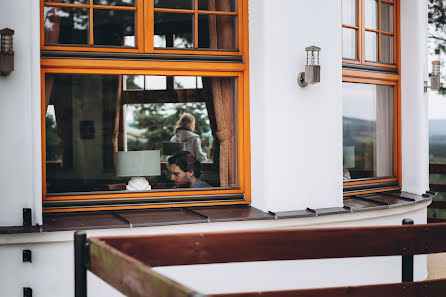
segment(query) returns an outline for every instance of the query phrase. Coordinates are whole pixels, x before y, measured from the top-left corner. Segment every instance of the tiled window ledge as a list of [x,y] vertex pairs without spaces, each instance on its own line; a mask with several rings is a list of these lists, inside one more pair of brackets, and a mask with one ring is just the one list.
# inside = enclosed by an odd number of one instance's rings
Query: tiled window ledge
[[8,234],[65,231],[119,228],[129,228],[155,226],[235,221],[264,220],[277,220],[291,218],[312,217],[346,213],[350,213],[392,208],[420,203],[432,200],[436,193],[428,192],[420,196],[403,192],[394,191],[351,196],[344,198],[344,207],[332,208],[311,209],[292,211],[272,212],[266,213],[248,205],[230,206],[195,207],[156,209],[110,211],[90,212],[58,213],[44,214],[44,222],[43,226],[23,227],[0,227],[0,234]]

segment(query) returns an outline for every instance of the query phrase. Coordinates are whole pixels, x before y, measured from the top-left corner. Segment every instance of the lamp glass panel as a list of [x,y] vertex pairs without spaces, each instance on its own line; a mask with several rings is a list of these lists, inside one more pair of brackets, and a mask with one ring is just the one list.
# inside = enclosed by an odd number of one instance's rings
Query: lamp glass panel
[[204,0],[198,0],[198,8],[199,10],[220,11],[232,12],[236,11],[237,4],[235,0],[218,0],[214,1]]
[[348,28],[343,28],[342,30],[343,42],[343,58],[350,59],[357,59],[357,30]]
[[[49,97],[44,100],[50,103],[46,110],[45,126],[46,144],[46,187],[49,196],[67,193],[87,193],[107,191],[124,191],[129,178],[116,175],[116,152],[160,150],[160,175],[147,177],[154,190],[165,191],[192,190],[187,182],[176,184],[170,174],[167,158],[179,150],[189,151],[201,163],[201,172],[199,178],[213,188],[238,188],[237,163],[237,104],[236,91],[237,79],[232,77],[165,76],[131,75],[60,74],[45,74],[45,94]],[[192,114],[195,119],[195,127],[178,121],[184,113]],[[222,142],[216,138],[217,131],[227,130],[225,148],[220,148]],[[223,158],[228,165],[225,172],[220,172],[219,165]],[[169,144],[173,144],[173,151],[163,152],[165,144],[172,149]],[[175,88],[175,82],[183,84],[183,88]]]
[[392,32],[393,34],[394,28],[393,29],[394,18],[393,5],[391,4],[385,3],[381,3],[381,30],[387,32]]
[[369,29],[373,29],[377,30],[378,28],[378,1],[376,0],[365,0],[365,27]]
[[381,37],[381,62],[384,63],[390,64],[394,64],[394,37],[391,35],[382,34]]
[[93,19],[94,43],[96,45],[110,46],[127,47],[135,47],[135,21],[136,19],[134,11],[103,9],[94,9]]
[[54,44],[84,45],[88,45],[89,41],[89,9],[66,7],[54,7],[44,6],[44,36],[45,44],[49,45]]
[[198,18],[198,44],[199,48],[220,49],[236,49],[237,36],[236,31],[236,16],[224,16],[216,15],[200,14]]
[[344,25],[357,26],[357,0],[342,0],[342,22]]
[[154,47],[177,48],[194,48],[194,42],[193,35],[194,29],[194,18],[193,14],[181,13],[173,13],[155,12],[154,29]]
[[366,61],[378,62],[378,34],[374,32],[365,31],[365,57]]
[[344,158],[344,180],[352,180],[366,178],[378,178],[394,176],[394,87],[381,85],[353,83],[343,83],[343,136]]

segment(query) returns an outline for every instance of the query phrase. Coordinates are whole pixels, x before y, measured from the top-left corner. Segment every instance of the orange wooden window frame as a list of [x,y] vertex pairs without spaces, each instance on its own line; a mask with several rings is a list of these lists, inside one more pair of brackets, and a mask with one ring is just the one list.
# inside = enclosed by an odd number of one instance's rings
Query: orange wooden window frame
[[[41,30],[40,37],[41,50],[79,51],[88,52],[109,52],[132,53],[143,53],[144,35],[143,24],[144,13],[143,5],[145,0],[136,0],[136,7],[120,6],[93,5],[93,0],[89,0],[89,4],[78,4],[60,3],[44,2],[44,0],[40,0],[40,26]],[[44,7],[61,7],[84,8],[89,9],[89,45],[46,45],[44,41]],[[136,18],[135,25],[135,47],[98,46],[94,46],[93,19],[93,9],[102,9],[117,10],[134,11],[136,12],[135,17]]]
[[[343,63],[382,67],[387,68],[399,68],[399,46],[400,30],[399,26],[400,12],[400,0],[395,0],[391,1],[387,0],[376,0],[378,3],[378,30],[365,28],[365,0],[356,0],[357,8],[357,22],[356,26],[346,25],[342,24],[342,28],[347,28],[356,30],[357,42],[356,55],[357,59],[351,59],[343,58]],[[378,61],[376,62],[366,61],[365,56],[365,32],[374,32],[378,34]],[[393,36],[393,45],[394,63],[390,64],[381,62],[381,45],[382,35]],[[381,3],[393,4],[393,32],[386,32],[381,29]]]
[[[136,7],[113,6],[93,5],[93,0],[89,0],[89,4],[75,4],[44,2],[44,0],[40,0],[40,29],[41,27],[40,41],[42,50],[78,51],[85,52],[107,52],[130,53],[146,53],[169,54],[208,55],[220,55],[231,56],[246,55],[248,46],[248,0],[238,0],[237,3],[236,11],[232,12],[216,11],[205,11],[197,9],[197,0],[194,0],[195,6],[194,10],[174,9],[154,8],[154,0],[136,0]],[[225,15],[236,16],[236,33],[237,41],[235,50],[202,49],[198,48],[198,39],[195,37],[195,48],[191,49],[182,49],[168,48],[164,49],[154,48],[153,40],[154,36],[154,11],[167,12],[190,13],[196,16],[200,14]],[[90,40],[89,45],[75,46],[77,45],[45,45],[44,40],[44,7],[67,7],[88,8],[90,13],[89,22],[89,32]],[[136,35],[136,41],[135,48],[114,47],[94,46],[91,41],[94,39],[93,32],[93,9],[136,10],[136,25],[135,29]],[[198,30],[198,18],[195,16],[194,35],[197,36]]]
[[394,86],[394,132],[394,177],[388,178],[379,178],[367,180],[357,181],[354,180],[343,183],[344,187],[356,185],[364,185],[382,183],[396,181],[398,182],[398,186],[392,188],[376,189],[354,193],[347,193],[343,196],[349,196],[357,194],[361,194],[377,192],[387,190],[395,190],[400,189],[402,172],[401,157],[401,105],[400,76],[396,74],[387,74],[372,72],[348,70],[343,70],[343,82],[369,84]]
[[[82,74],[105,74],[128,75],[173,75],[237,77],[237,114],[238,118],[237,143],[238,154],[237,159],[239,189],[227,189],[178,191],[131,193],[88,194],[64,196],[47,196],[46,189],[46,166],[42,165],[42,192],[44,201],[79,200],[121,198],[129,198],[204,195],[221,194],[243,194],[246,201],[236,202],[208,202],[189,204],[169,204],[125,207],[126,209],[143,208],[201,205],[247,204],[251,202],[250,142],[248,77],[247,64],[235,63],[176,62],[132,61],[106,60],[96,60],[80,59],[76,60],[64,59],[41,59],[41,78],[43,83],[47,73]],[[41,84],[41,94],[42,156],[42,163],[45,164],[46,157],[45,128],[45,83]],[[89,210],[117,209],[121,207],[109,207],[87,208]],[[46,212],[68,211],[66,210],[52,210]],[[87,210],[81,208],[75,210]]]

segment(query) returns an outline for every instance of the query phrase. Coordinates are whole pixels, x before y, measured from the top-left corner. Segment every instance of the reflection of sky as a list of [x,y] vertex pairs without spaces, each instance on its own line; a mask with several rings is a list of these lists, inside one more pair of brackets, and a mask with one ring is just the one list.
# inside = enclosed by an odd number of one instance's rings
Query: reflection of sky
[[342,87],[343,97],[343,116],[365,120],[376,120],[376,86],[367,84],[343,83],[343,89]]

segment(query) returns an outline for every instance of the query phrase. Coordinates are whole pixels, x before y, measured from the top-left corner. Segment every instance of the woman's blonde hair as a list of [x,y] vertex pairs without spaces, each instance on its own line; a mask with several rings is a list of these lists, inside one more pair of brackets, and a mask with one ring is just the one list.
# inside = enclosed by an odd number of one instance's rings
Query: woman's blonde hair
[[180,118],[176,124],[176,126],[174,130],[174,133],[177,134],[177,131],[183,129],[193,132],[195,127],[195,118],[192,114],[188,113],[183,113]]

